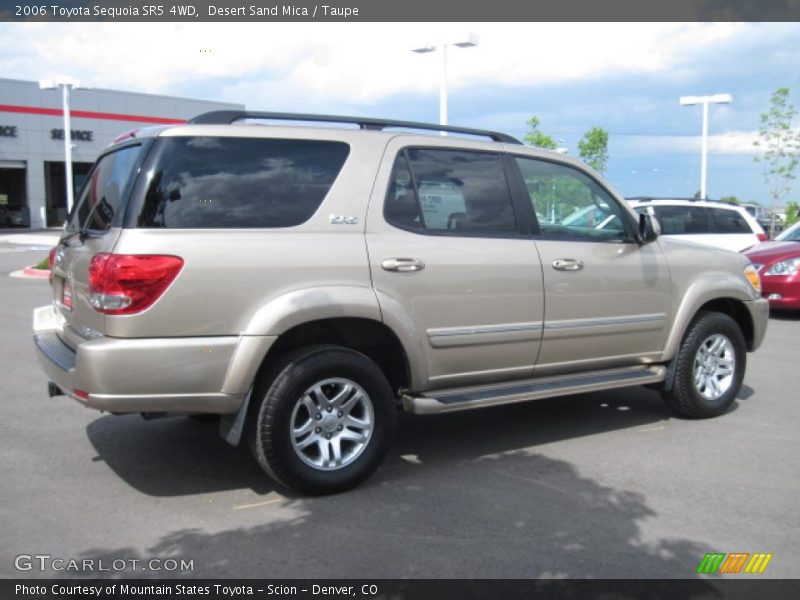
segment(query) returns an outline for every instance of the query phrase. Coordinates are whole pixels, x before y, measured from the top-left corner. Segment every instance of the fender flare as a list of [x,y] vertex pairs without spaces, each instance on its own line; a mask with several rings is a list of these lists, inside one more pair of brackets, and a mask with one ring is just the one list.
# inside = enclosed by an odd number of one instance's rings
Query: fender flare
[[[419,357],[425,356],[420,346],[422,342],[410,318],[401,312],[401,318],[393,317],[398,313],[390,312],[385,319],[375,290],[370,287],[341,285],[331,285],[294,290],[273,298],[256,310],[244,328],[230,362],[223,389],[227,391],[236,390],[244,394],[250,388],[258,370],[273,344],[279,336],[296,326],[315,321],[340,318],[359,318],[374,321],[388,327],[398,339],[408,360],[410,383],[412,389],[427,381],[427,365]],[[392,307],[390,298],[381,298],[388,303]]]
[[331,285],[333,286],[321,286],[290,291],[272,299],[257,310],[243,329],[243,336],[278,336],[296,326],[308,322],[326,319],[351,317],[369,319],[382,322],[381,313],[374,291],[369,287]]
[[702,279],[697,279],[691,283],[682,295],[680,303],[674,312],[671,328],[667,335],[665,346],[661,358],[662,362],[670,362],[676,355],[681,342],[692,320],[700,309],[709,302],[716,300],[731,300],[741,302],[753,301],[756,293],[748,286],[747,282],[731,273],[722,271],[715,271],[710,273],[704,273]]

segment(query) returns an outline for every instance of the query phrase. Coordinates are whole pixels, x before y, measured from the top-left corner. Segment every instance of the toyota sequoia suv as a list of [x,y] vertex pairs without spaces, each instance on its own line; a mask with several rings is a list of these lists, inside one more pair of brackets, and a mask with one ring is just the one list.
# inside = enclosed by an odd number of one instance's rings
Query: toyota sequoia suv
[[[756,271],[743,255],[661,237],[653,214],[637,214],[591,168],[567,156],[528,147],[503,133],[409,122],[324,116],[224,111],[201,115],[182,125],[139,130],[119,136],[95,163],[50,259],[53,303],[33,311],[34,343],[52,396],[65,394],[91,408],[115,414],[218,416],[221,435],[232,445],[246,439],[262,469],[281,484],[310,495],[348,490],[372,474],[388,451],[398,410],[435,414],[629,386],[656,386],[675,413],[696,419],[726,412],[742,385],[747,353],[760,347],[769,316]],[[434,129],[456,134],[446,137],[424,133]],[[274,125],[292,119],[304,126]],[[569,218],[591,212],[592,218]]]

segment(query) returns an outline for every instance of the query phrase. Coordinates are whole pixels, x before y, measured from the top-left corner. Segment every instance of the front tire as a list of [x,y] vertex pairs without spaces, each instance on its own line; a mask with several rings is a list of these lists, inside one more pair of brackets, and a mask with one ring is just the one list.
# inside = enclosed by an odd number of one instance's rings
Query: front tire
[[701,312],[691,324],[678,351],[674,382],[671,390],[662,394],[668,405],[680,415],[692,418],[707,418],[717,416],[726,412],[740,391],[746,366],[746,349],[744,337],[738,324],[726,314],[715,312]]
[[383,373],[372,360],[357,352],[337,346],[318,346],[292,352],[261,379],[253,397],[261,399],[250,430],[250,444],[256,459],[266,473],[285,486],[305,494],[324,494],[340,492],[354,487],[371,475],[386,455],[393,434],[396,415],[394,394]]

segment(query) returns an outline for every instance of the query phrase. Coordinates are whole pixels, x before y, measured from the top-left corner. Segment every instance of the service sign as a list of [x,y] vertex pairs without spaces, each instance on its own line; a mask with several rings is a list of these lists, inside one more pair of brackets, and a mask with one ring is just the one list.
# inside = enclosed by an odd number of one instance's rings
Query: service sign
[[[74,141],[89,142],[93,142],[93,131],[87,130],[71,130],[71,139]],[[64,140],[65,134],[63,129],[51,129],[50,132],[52,140]]]

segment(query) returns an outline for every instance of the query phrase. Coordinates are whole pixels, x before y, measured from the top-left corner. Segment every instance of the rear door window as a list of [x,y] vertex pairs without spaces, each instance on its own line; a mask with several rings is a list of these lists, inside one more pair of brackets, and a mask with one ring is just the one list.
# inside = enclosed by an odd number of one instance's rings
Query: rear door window
[[654,206],[655,214],[660,225],[663,234],[668,235],[678,235],[707,234],[711,233],[711,228],[708,213],[706,209],[702,207],[690,206]]
[[446,232],[455,235],[517,233],[517,225],[510,192],[500,155],[496,153],[446,149],[410,148],[396,157],[384,210],[387,221],[401,228],[434,232]]
[[339,173],[349,153],[349,145],[334,141],[218,137],[173,137],[161,139],[154,170],[135,221],[135,226],[147,228],[272,228],[297,226],[308,220],[320,206]]

